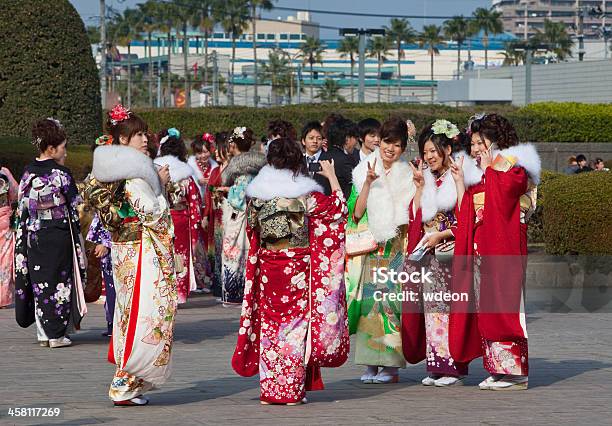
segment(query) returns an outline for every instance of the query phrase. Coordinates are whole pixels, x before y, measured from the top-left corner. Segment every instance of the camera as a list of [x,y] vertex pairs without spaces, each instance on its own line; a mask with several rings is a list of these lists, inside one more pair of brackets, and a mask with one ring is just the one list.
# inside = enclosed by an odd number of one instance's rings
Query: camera
[[308,164],[308,171],[311,172],[318,172],[322,171],[322,168],[320,163],[318,162],[313,162]]

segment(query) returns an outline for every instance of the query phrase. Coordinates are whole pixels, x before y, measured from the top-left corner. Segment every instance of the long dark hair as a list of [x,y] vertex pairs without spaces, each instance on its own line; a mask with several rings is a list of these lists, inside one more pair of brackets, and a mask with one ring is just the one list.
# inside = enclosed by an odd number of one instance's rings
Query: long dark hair
[[[185,162],[187,161],[187,149],[181,135],[177,136],[169,136],[167,140],[162,144],[161,144],[159,149],[162,156],[167,155],[171,155],[177,157],[180,161]],[[167,128],[158,133],[158,137],[160,141],[169,134]]]

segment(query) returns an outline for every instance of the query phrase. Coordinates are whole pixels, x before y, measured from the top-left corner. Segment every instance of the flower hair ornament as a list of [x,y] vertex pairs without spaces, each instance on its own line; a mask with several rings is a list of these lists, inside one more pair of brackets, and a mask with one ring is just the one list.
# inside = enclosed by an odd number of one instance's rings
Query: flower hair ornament
[[202,135],[201,140],[203,142],[207,142],[211,145],[210,146],[209,152],[213,155],[216,150],[216,139],[214,135],[210,133],[207,132]]
[[233,132],[229,139],[230,143],[233,142],[234,142],[235,139],[244,139],[244,134],[247,129],[246,127],[238,127],[234,128]]
[[467,130],[466,133],[471,136],[472,132],[471,129],[472,125],[475,121],[479,121],[483,119],[487,116],[487,114],[483,112],[484,113],[479,113],[475,114],[469,118],[467,126]]
[[132,113],[131,111],[120,104],[117,104],[109,113],[110,121],[113,126],[127,119],[129,119]]
[[112,144],[113,140],[112,136],[110,135],[102,135],[96,139],[95,143],[97,146],[110,145]]
[[431,128],[435,135],[439,135],[443,134],[449,139],[453,139],[460,134],[460,133],[456,125],[446,120],[436,120],[433,124]]

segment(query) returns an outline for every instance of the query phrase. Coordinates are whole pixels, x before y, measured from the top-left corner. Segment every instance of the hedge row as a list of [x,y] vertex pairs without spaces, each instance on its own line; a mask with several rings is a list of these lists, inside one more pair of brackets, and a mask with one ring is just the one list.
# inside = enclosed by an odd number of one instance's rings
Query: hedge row
[[32,122],[45,117],[53,117],[62,121],[72,142],[87,143],[95,139],[102,130],[102,113],[98,72],[82,19],[68,0],[41,1],[37,0],[1,0],[0,5],[0,136],[15,136],[30,139]]
[[332,112],[340,113],[354,120],[372,117],[382,121],[391,115],[399,115],[412,120],[418,129],[439,118],[445,118],[462,127],[466,126],[468,118],[475,113],[483,111],[500,113],[508,118],[516,127],[520,140],[534,142],[612,142],[612,105],[565,103],[540,103],[521,108],[504,105],[493,105],[485,107],[463,107],[457,108],[435,105],[377,104],[311,104],[269,108],[229,107],[183,109],[145,110],[137,111],[149,124],[151,128],[156,131],[163,128],[176,127],[188,135],[194,135],[199,132],[229,130],[237,126],[246,126],[251,128],[259,135],[264,135],[268,121],[279,118],[289,121],[298,129],[309,120],[321,120]]
[[592,254],[612,254],[612,216],[609,211],[612,199],[612,172],[590,172],[567,176],[561,175],[548,179],[541,185],[540,189],[543,195],[543,234],[547,252],[554,255],[577,254],[581,255]]

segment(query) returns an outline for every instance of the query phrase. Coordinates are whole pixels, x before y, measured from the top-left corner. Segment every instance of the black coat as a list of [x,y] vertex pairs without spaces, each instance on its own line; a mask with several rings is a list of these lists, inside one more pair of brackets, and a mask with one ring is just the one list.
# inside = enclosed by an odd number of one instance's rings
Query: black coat
[[[325,195],[331,195],[331,188],[329,182],[327,178],[315,172],[311,177],[320,185],[322,186]],[[326,151],[322,151],[319,157],[319,161],[328,160],[332,159]],[[306,166],[306,170],[308,167],[308,161],[306,156],[304,156],[304,162]]]
[[[345,198],[348,199],[351,192],[352,182],[352,171],[357,166],[358,162],[355,161],[355,157],[351,154],[346,154],[342,148],[335,146],[330,146],[326,154],[334,161],[334,166],[336,175]],[[329,183],[327,187],[329,189]]]

